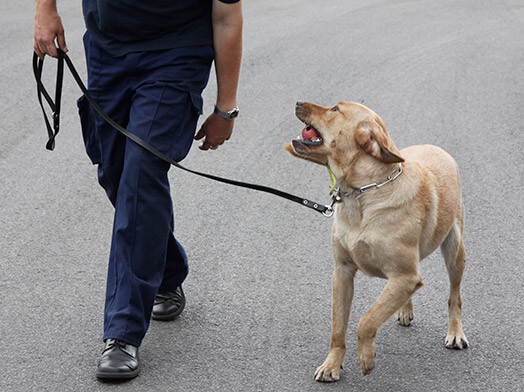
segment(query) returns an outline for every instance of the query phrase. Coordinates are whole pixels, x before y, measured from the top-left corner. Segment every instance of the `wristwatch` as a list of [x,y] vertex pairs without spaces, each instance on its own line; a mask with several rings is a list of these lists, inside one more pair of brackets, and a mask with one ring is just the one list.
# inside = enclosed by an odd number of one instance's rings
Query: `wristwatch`
[[240,108],[236,107],[228,111],[225,111],[221,110],[215,105],[214,109],[214,113],[226,119],[231,120],[235,119],[238,115],[239,113],[239,109]]

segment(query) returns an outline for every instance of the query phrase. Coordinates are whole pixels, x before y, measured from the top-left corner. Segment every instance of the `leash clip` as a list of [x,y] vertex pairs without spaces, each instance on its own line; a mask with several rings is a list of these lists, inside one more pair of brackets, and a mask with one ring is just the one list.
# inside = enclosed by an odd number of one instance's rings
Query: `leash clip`
[[323,215],[328,218],[333,216],[334,212],[334,204],[341,201],[340,192],[339,188],[338,187],[333,190],[330,204],[326,206],[326,211],[322,212]]

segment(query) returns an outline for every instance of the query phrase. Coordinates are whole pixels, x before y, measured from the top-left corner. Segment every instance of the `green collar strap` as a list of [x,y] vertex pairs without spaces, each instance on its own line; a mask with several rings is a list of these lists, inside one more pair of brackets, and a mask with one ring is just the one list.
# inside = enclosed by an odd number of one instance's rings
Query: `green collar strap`
[[337,182],[335,177],[329,166],[330,165],[326,165],[329,174],[330,180],[330,193],[328,194],[332,195],[336,187]]

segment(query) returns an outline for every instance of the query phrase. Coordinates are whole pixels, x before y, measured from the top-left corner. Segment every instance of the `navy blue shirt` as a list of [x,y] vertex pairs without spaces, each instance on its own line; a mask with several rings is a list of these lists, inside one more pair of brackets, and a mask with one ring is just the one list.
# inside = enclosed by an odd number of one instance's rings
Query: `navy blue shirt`
[[[213,45],[213,36],[211,16],[212,0],[83,0],[83,12],[86,26],[97,44],[113,56],[120,56],[131,52],[168,49],[179,47],[209,45]],[[240,0],[219,0],[224,3],[235,3]]]

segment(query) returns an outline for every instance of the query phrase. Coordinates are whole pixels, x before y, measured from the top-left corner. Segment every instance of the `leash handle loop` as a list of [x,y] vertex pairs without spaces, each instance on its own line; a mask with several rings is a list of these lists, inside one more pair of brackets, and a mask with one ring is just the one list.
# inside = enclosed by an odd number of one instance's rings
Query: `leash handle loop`
[[[63,80],[64,60],[72,75],[85,97],[99,115],[114,128],[143,148],[159,158],[184,171],[219,182],[272,194],[300,204],[323,214],[328,217],[332,215],[333,210],[332,206],[326,206],[288,193],[283,191],[265,186],[233,180],[186,168],[174,160],[163,154],[148,143],[136,135],[130,132],[115,121],[104,112],[88,91],[72,62],[67,54],[57,48],[58,56],[57,76],[55,96],[55,101],[52,100],[42,83],[41,78],[43,66],[43,60],[38,58],[35,52],[33,56],[33,70],[37,85],[37,95],[44,117],[49,137],[46,147],[49,150],[53,150],[55,146],[55,138],[59,131],[59,120],[61,105],[61,93],[63,85]],[[53,128],[51,126],[43,104],[42,96],[44,97],[53,112]]]
[[[56,97],[54,102],[46,90],[42,83],[41,78],[43,67],[43,60],[38,58],[36,51],[33,55],[33,71],[37,84],[37,96],[44,118],[48,135],[48,141],[45,147],[49,150],[53,150],[55,146],[55,137],[59,130],[59,112],[57,112]],[[52,127],[45,110],[42,97],[46,100],[53,113],[53,127]],[[63,76],[63,67],[62,70],[62,75],[57,72],[57,86],[62,88],[62,83],[58,82]],[[56,91],[55,94],[61,95],[61,92]],[[58,101],[60,101],[59,97]]]

